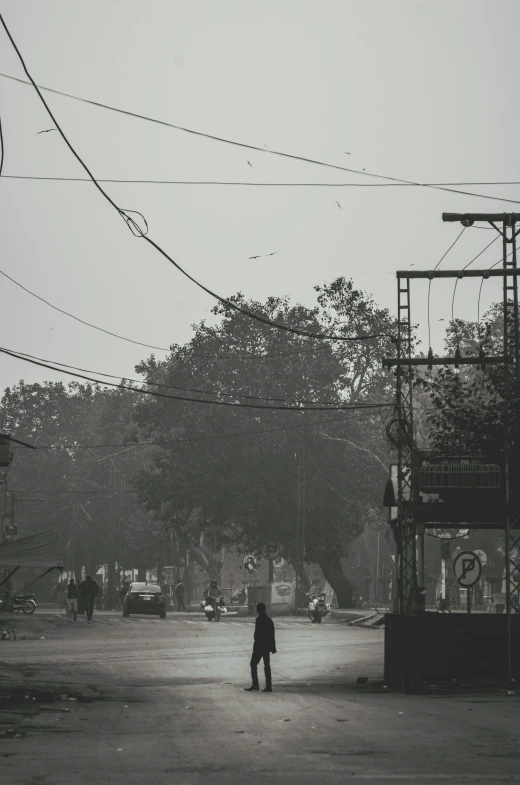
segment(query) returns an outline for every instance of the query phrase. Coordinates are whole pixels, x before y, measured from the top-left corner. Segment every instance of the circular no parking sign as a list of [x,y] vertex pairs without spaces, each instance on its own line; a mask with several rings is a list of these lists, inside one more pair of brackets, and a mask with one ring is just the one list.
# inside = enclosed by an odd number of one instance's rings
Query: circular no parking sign
[[457,556],[453,565],[454,574],[460,586],[464,588],[469,588],[476,584],[481,577],[482,565],[478,555],[471,551],[461,551]]

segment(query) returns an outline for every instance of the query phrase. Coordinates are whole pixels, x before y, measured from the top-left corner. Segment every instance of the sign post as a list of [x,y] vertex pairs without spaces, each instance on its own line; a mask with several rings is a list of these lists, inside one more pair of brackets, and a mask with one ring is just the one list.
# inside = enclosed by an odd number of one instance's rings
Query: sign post
[[467,612],[471,613],[471,589],[480,579],[482,571],[482,563],[477,553],[470,551],[461,551],[455,559],[453,566],[454,573],[459,585],[467,590]]

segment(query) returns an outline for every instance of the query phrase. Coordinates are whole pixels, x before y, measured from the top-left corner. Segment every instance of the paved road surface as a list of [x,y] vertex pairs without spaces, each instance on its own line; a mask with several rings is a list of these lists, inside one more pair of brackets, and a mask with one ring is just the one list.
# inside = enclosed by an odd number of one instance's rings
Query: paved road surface
[[[357,629],[331,621],[316,627],[305,620],[277,620],[278,654],[273,657],[274,693],[244,693],[249,683],[249,661],[253,629],[251,619],[226,619],[210,625],[198,615],[170,614],[166,620],[98,613],[90,627],[83,619],[69,626],[59,613],[46,612],[21,621],[30,632],[29,640],[0,642],[0,694],[38,684],[52,685],[66,695],[78,690],[99,699],[89,703],[63,700],[50,705],[33,702],[30,696],[15,705],[6,696],[0,703],[0,780],[11,785],[74,785],[87,782],[97,785],[177,785],[265,783],[272,785],[358,783],[496,783],[520,780],[519,697],[503,694],[463,696],[413,696],[384,693],[381,688],[383,631]],[[355,685],[357,676],[369,676],[368,687]],[[5,732],[27,734],[5,739]]]

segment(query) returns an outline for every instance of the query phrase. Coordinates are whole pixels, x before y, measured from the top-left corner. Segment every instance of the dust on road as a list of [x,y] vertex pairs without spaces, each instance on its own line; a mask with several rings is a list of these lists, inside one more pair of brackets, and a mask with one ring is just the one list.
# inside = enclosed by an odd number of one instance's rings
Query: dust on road
[[[251,619],[227,619],[211,625],[198,616],[171,613],[165,620],[143,617],[124,618],[115,614],[98,614],[90,627],[81,619],[69,626],[59,614],[46,613],[25,620],[27,640],[2,642],[0,671],[0,773],[11,785],[76,785],[87,777],[98,785],[179,783],[183,785],[253,783],[307,783],[326,776],[328,782],[484,782],[520,781],[517,744],[518,698],[501,694],[462,697],[397,695],[382,692],[383,631],[358,629],[331,622],[317,627],[304,620],[286,619],[277,622],[277,653],[273,658],[274,693],[247,693],[253,628]],[[368,686],[356,685],[357,676],[368,676]]]

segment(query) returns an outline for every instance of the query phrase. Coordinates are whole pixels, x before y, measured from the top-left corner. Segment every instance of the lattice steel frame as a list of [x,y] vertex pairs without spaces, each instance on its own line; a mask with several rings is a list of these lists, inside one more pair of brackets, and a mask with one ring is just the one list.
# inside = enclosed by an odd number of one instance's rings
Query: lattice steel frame
[[[414,500],[414,468],[413,431],[413,373],[411,365],[396,365],[396,393],[397,415],[399,426],[398,455],[398,516],[395,530],[397,565],[398,612],[406,613],[409,607],[411,594],[417,585],[416,534],[414,521],[407,507],[407,500]],[[398,360],[411,359],[412,336],[410,289],[410,278],[398,278],[398,315],[397,356]]]
[[[518,400],[520,393],[520,337],[518,304],[518,276],[507,273],[517,269],[517,261],[516,238],[520,231],[516,229],[517,216],[513,215],[504,216],[502,230],[492,221],[493,226],[502,234],[503,244],[503,268],[505,273],[503,281],[504,341],[504,396],[506,400],[504,416],[505,442],[504,448],[505,456],[505,502],[510,508],[512,495],[517,506],[520,502],[510,491],[509,453],[512,446],[510,439],[514,438],[509,427],[509,400],[518,422],[519,408]],[[520,613],[520,515],[514,512],[508,514],[506,520],[506,551],[505,555],[506,567],[506,611],[509,617],[511,613]],[[511,245],[510,259],[508,257],[508,245]],[[508,624],[508,638],[512,634]],[[508,656],[511,657],[511,645]],[[508,667],[511,671],[511,661]]]
[[[520,417],[520,332],[518,303],[518,274],[506,274],[517,270],[517,252],[515,242],[520,230],[515,227],[520,223],[520,214],[490,214],[443,215],[443,220],[460,220],[466,225],[470,225],[475,221],[488,221],[503,237],[503,301],[504,325],[503,343],[504,347],[504,393],[506,401],[504,420],[505,501],[510,512],[506,520],[506,610],[509,618],[512,612],[520,613],[520,500],[515,497],[512,504],[509,476],[509,456],[512,435],[509,426],[508,400],[512,402],[516,414]],[[413,429],[413,375],[411,358],[412,338],[410,289],[410,277],[398,273],[398,320],[396,386],[397,419],[399,423],[398,444],[398,516],[395,532],[397,560],[398,606],[395,610],[405,614],[410,606],[410,596],[417,583],[416,525],[406,501],[416,501]],[[508,259],[508,245],[513,248]]]

